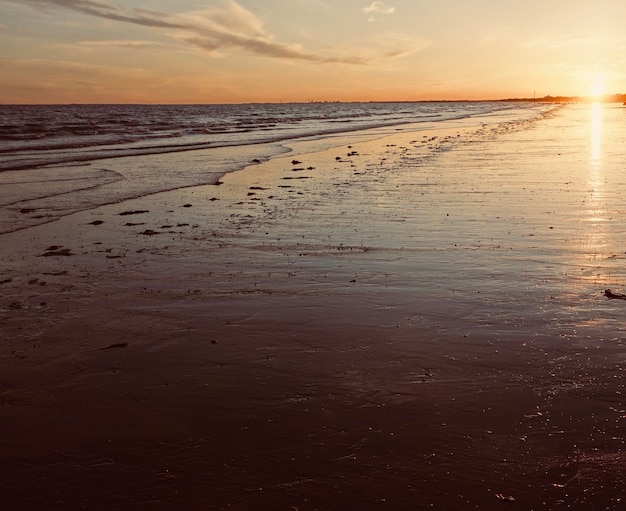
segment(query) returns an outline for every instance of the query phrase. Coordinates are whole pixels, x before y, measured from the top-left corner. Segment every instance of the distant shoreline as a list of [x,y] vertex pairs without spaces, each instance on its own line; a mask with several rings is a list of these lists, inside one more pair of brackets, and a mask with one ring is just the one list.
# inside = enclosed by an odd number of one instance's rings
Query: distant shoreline
[[500,100],[501,101],[524,101],[547,102],[556,102],[561,103],[565,102],[572,103],[589,103],[593,102],[610,103],[621,103],[626,102],[626,94],[613,94],[609,95],[604,95],[598,98],[596,98],[589,96],[545,96],[541,98],[527,98],[513,99],[515,98]]
[[484,103],[513,102],[584,103],[596,102],[607,103],[626,103],[626,94],[611,94],[596,98],[585,96],[555,96],[547,95],[542,97],[530,98],[525,97],[519,98],[484,99],[436,99],[420,100],[356,101],[327,100],[313,101],[260,102],[256,101],[232,103],[121,103],[117,102],[103,103],[0,103],[0,107],[58,106],[115,106],[119,105],[130,106],[182,106],[205,105],[267,105],[280,104],[287,105],[310,104],[398,104],[405,103],[409,104],[420,103]]

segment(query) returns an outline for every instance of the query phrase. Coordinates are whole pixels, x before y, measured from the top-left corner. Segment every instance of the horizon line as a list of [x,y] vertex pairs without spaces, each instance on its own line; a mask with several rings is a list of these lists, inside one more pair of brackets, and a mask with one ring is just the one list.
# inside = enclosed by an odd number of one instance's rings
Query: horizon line
[[119,105],[164,106],[217,105],[287,104],[324,104],[341,103],[345,104],[358,103],[453,103],[506,102],[594,102],[609,103],[626,101],[626,94],[622,93],[604,94],[598,98],[590,95],[584,96],[557,96],[547,95],[539,97],[518,97],[491,99],[430,99],[408,100],[335,100],[271,101],[239,101],[210,103],[212,102],[148,102],[144,103],[132,102],[74,102],[52,103],[6,103],[0,102],[0,106],[54,106]]

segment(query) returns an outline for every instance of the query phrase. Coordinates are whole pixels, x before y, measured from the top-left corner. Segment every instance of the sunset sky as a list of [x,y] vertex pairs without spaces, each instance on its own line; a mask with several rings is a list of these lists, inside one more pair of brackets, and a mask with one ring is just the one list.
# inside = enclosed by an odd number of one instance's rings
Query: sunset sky
[[389,0],[384,2],[365,0],[105,0],[0,0],[0,103],[210,103],[338,100],[345,101],[450,99],[491,99],[553,95],[588,95],[591,87],[611,93],[626,93],[626,3],[622,0],[579,1],[575,0]]

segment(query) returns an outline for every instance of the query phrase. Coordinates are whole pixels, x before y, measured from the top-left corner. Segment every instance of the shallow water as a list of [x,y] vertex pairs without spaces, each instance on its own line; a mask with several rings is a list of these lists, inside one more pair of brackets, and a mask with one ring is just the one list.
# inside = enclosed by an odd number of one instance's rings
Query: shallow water
[[[258,271],[257,285],[275,289],[274,277],[263,280],[261,267],[269,272],[277,249],[283,254],[283,267],[293,266],[291,279],[312,292],[337,293],[336,301],[364,298],[381,309],[402,311],[409,319],[425,317],[442,332],[459,336],[528,341],[564,337],[582,345],[604,342],[621,342],[625,301],[604,298],[606,287],[622,292],[626,282],[624,235],[626,223],[621,211],[626,184],[622,169],[626,151],[618,139],[626,126],[626,109],[612,105],[576,105],[567,107],[533,125],[505,124],[458,138],[439,139],[424,149],[422,134],[405,136],[402,143],[389,146],[380,162],[368,159],[367,143],[359,147],[359,155],[334,161],[332,151],[326,156],[325,167],[318,163],[309,180],[288,181],[291,193],[280,199],[275,197],[277,188],[257,193],[256,200],[265,200],[264,208],[250,206],[244,229],[246,236],[241,242],[256,251],[245,270],[245,278]],[[319,286],[320,276],[332,275],[326,280],[344,282],[347,286],[333,291]],[[272,240],[266,237],[264,225],[271,225]],[[382,321],[378,314],[371,321]],[[303,157],[302,167],[310,162]]]
[[536,106],[526,102],[424,102],[420,103],[298,103],[276,104],[188,105],[0,105],[0,171],[31,168],[62,163],[86,162],[105,158],[173,152],[195,149],[277,142],[307,136],[321,137],[337,133],[412,123],[435,123],[448,120],[495,115],[514,109],[530,109]]
[[132,105],[34,106],[0,106],[0,234],[53,221],[66,214],[168,190],[217,182],[222,175],[291,151],[292,141],[307,140],[318,149],[340,144],[336,141],[348,133],[355,133],[354,138],[375,138],[406,128],[428,130],[445,124],[455,126],[490,124],[531,117],[550,107],[529,103],[486,102],[482,103],[424,103],[215,105],[165,106]]

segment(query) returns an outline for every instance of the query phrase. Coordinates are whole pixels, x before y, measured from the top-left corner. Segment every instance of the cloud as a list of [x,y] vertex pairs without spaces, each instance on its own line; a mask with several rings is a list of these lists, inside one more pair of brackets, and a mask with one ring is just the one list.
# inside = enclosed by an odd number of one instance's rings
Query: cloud
[[3,102],[23,104],[44,103],[164,103],[187,103],[204,101],[209,98],[223,102],[232,101],[234,95],[242,101],[250,100],[240,83],[232,83],[230,79],[219,72],[213,72],[209,80],[191,70],[191,74],[162,72],[141,68],[38,58],[12,59],[0,57],[0,87]]
[[384,58],[388,60],[402,58],[420,52],[432,44],[430,40],[419,38],[412,35],[400,33],[388,33],[377,36],[376,39],[378,46],[384,50]]
[[0,74],[0,90],[4,90],[3,101],[19,103],[32,103],[34,97],[38,103],[44,98],[44,102],[73,102],[78,97],[84,97],[86,101],[90,102],[119,100],[117,83],[125,83],[125,93],[136,95],[130,100],[142,101],[141,94],[145,93],[145,83],[154,83],[155,78],[148,70],[81,63],[71,61],[38,59],[0,59],[0,66],[4,72]]
[[177,23],[167,19],[167,16],[160,13],[138,9],[127,10],[119,6],[114,5],[104,1],[94,0],[7,0],[17,3],[30,5],[46,12],[50,12],[57,8],[67,9],[87,15],[99,17],[115,21],[125,22],[149,27],[164,28],[183,28]]
[[367,14],[393,14],[395,11],[395,7],[389,6],[383,2],[379,1],[373,1],[370,5],[363,8],[363,12]]
[[586,46],[594,43],[594,39],[586,35],[560,34],[559,35],[549,36],[539,36],[528,40],[525,44],[526,47],[532,48],[534,47],[555,49],[560,48],[564,48],[574,46]]
[[327,63],[367,64],[364,58],[357,56],[336,56],[320,54],[304,50],[300,45],[282,43],[275,40],[274,36],[265,30],[261,21],[251,12],[232,0],[226,1],[222,7],[211,7],[200,12],[183,14],[172,14],[148,9],[126,8],[110,3],[105,0],[2,0],[29,6],[50,13],[63,9],[99,18],[146,27],[157,30],[164,31],[169,35],[210,53],[217,54],[221,51],[241,50],[254,55],[272,58]]
[[370,5],[365,7],[362,9],[365,14],[369,14],[368,21],[371,22],[375,22],[378,20],[377,15],[387,15],[395,13],[395,7],[389,6],[384,3],[380,1],[373,1]]
[[81,46],[99,48],[97,47],[109,48],[113,47],[126,48],[147,48],[152,47],[159,46],[159,44],[152,41],[134,40],[106,40],[104,41],[82,41],[78,43]]

